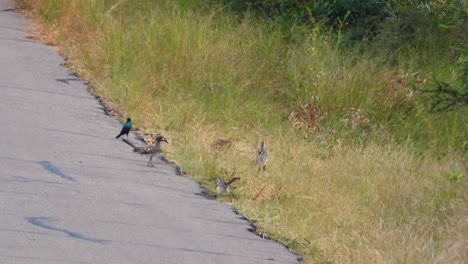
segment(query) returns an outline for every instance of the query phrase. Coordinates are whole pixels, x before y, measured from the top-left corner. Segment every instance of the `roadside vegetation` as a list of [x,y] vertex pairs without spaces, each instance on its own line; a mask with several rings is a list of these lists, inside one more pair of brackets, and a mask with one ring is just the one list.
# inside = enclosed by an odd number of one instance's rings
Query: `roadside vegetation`
[[[234,205],[245,216],[256,221],[260,232],[282,242],[304,257],[305,263],[461,263],[468,258],[468,91],[467,4],[463,1],[391,1],[360,1],[347,7],[347,1],[298,1],[276,0],[255,1],[187,0],[40,0],[30,1],[22,0],[17,3],[36,19],[33,30],[41,39],[57,47],[68,60],[68,66],[90,81],[93,93],[103,98],[115,109],[132,117],[132,122],[142,131],[164,134],[171,142],[166,155],[213,192],[216,177],[227,179],[234,175],[240,178],[231,194],[219,198]],[[270,154],[267,170],[258,174],[254,163],[256,151],[261,140],[265,140]]]

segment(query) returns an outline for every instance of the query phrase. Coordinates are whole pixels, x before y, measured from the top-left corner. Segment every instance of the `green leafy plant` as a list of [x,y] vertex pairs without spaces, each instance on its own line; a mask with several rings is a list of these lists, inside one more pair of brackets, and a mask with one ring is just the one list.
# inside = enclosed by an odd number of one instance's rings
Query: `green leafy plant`
[[441,81],[434,78],[432,82],[429,83],[430,88],[420,89],[422,93],[427,95],[426,98],[430,104],[429,112],[436,112],[449,111],[455,109],[456,107],[467,106],[468,104],[468,56],[461,55],[458,61],[459,75],[458,82],[459,80],[460,87],[455,87],[446,82]]

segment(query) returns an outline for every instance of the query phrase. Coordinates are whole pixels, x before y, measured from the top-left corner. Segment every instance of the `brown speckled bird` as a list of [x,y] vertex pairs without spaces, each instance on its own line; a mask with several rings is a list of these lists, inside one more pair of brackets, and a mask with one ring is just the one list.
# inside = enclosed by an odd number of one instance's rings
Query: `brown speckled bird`
[[155,145],[151,146],[139,147],[136,146],[128,140],[123,138],[122,139],[123,141],[132,147],[133,147],[133,151],[143,155],[145,155],[149,156],[148,165],[149,166],[154,166],[152,162],[152,158],[157,154],[161,152],[161,142],[165,142],[168,143],[167,139],[163,136],[159,134],[158,133],[155,137]]
[[241,177],[235,177],[229,180],[230,181],[225,181],[219,178],[216,181],[216,190],[218,194],[225,192],[228,193],[230,192],[230,185],[234,182],[241,179],[239,178]]
[[265,171],[268,160],[268,153],[266,147],[266,143],[265,141],[261,141],[260,146],[257,152],[255,164],[257,166],[259,166],[258,172],[256,173],[259,173],[261,169],[262,170]]

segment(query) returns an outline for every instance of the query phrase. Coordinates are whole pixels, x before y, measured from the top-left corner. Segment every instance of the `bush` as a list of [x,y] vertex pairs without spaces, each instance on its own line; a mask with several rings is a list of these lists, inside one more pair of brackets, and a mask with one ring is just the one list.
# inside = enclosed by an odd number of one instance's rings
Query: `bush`
[[377,31],[379,23],[388,15],[385,4],[380,1],[374,0],[319,0],[315,1],[309,0],[296,1],[290,0],[226,0],[238,9],[243,10],[250,9],[265,18],[276,22],[284,26],[294,24],[310,24],[315,22],[319,22],[330,27],[336,31],[344,30],[348,39],[353,41],[371,38]]
[[420,90],[422,93],[427,95],[427,99],[430,103],[430,112],[437,112],[453,110],[455,108],[459,106],[464,106],[468,105],[468,56],[461,55],[458,61],[459,71],[460,77],[458,78],[459,88],[446,82],[435,79],[429,84],[429,88]]

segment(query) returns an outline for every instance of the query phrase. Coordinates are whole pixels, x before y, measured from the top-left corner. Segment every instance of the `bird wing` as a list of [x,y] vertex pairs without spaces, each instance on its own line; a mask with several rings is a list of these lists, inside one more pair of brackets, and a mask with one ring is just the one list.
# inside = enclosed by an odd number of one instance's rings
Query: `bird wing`
[[136,139],[145,143],[145,144],[149,144],[148,143],[144,137],[140,135],[137,134],[135,137]]
[[147,146],[149,147],[143,147],[137,148],[133,151],[140,153],[141,154],[152,154],[157,152],[157,149],[156,151],[155,146]]
[[231,179],[225,184],[229,185],[238,180],[240,180],[240,177],[235,177]]

